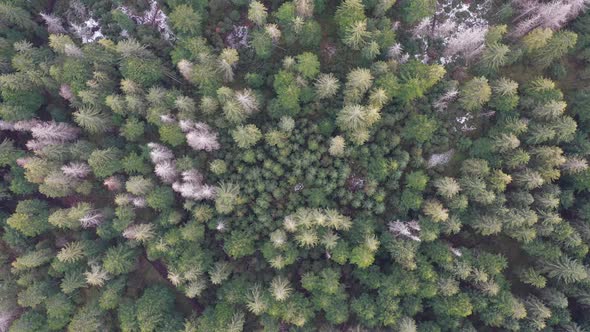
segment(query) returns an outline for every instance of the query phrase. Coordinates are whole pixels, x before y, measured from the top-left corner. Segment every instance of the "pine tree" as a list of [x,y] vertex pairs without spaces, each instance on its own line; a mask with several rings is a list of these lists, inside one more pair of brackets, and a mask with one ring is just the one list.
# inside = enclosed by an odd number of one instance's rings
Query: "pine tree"
[[2,3],[0,6],[0,15],[7,24],[16,26],[25,30],[31,31],[35,29],[36,25],[33,20],[31,20],[29,13],[25,10],[21,8],[10,5],[6,3]]
[[340,88],[340,84],[337,78],[332,74],[320,74],[314,84],[316,94],[319,99],[325,99],[334,97]]
[[234,140],[238,147],[245,149],[249,148],[256,144],[262,137],[262,134],[258,128],[254,125],[250,124],[245,126],[239,126],[234,130],[232,132],[232,136]]
[[336,136],[332,138],[331,137],[329,151],[330,155],[337,157],[339,157],[343,155],[346,144],[345,146],[345,141],[343,137],[341,136]]
[[416,332],[417,330],[416,324],[414,320],[412,318],[408,317],[403,317],[398,323],[397,327],[399,332]]
[[317,57],[314,53],[309,52],[305,52],[296,56],[297,62],[296,68],[299,73],[300,72],[303,77],[307,79],[312,79],[316,77],[319,73],[320,63]]
[[375,108],[382,108],[390,99],[390,98],[385,90],[381,88],[377,88],[372,90],[369,96],[369,103]]
[[345,37],[343,43],[355,50],[359,50],[366,45],[371,35],[369,31],[367,31],[367,20],[357,21],[351,24],[346,30]]
[[493,138],[493,149],[501,153],[505,153],[514,150],[520,146],[520,140],[513,134],[509,134],[503,133],[498,135]]
[[73,270],[75,271],[70,271],[66,272],[61,282],[60,287],[61,291],[65,294],[71,294],[78,289],[86,286],[86,280],[84,274],[80,272]]
[[151,239],[155,236],[154,227],[152,224],[146,223],[138,224],[129,226],[123,233],[123,237],[140,242],[145,243]]
[[304,230],[299,230],[295,237],[295,238],[297,242],[300,247],[309,248],[315,247],[315,246],[319,244],[319,238],[316,231],[312,229],[302,229]]
[[556,119],[565,112],[567,105],[564,101],[554,101],[554,100],[542,105],[536,107],[533,111],[532,115],[536,118],[547,121],[555,120]]
[[491,85],[492,89],[492,97],[490,101],[489,105],[493,108],[500,111],[512,111],[517,105],[519,100],[518,91],[518,83],[512,80],[505,78],[500,78],[500,79],[493,81]]
[[567,257],[560,257],[559,259],[552,261],[543,261],[542,263],[541,270],[548,275],[548,277],[555,279],[560,282],[568,284],[588,279],[590,277],[588,271],[586,267],[575,260]]
[[152,181],[141,176],[134,176],[129,178],[125,184],[126,190],[134,195],[141,196],[148,194],[153,188],[153,184]]
[[357,103],[361,100],[364,95],[371,87],[373,83],[373,77],[369,69],[363,68],[358,68],[351,71],[347,76],[347,80],[345,88],[345,103]]
[[229,262],[216,262],[213,266],[211,270],[209,271],[211,283],[215,285],[219,285],[220,284],[229,277],[232,272],[232,267]]
[[445,198],[450,199],[457,195],[461,189],[459,184],[454,178],[446,177],[437,179],[434,183],[435,188],[436,187],[438,194]]
[[103,270],[101,266],[95,264],[90,266],[91,270],[84,273],[84,274],[86,278],[86,283],[92,286],[100,287],[104,286],[105,282],[110,279],[109,275],[108,275],[107,271]]
[[560,31],[556,33],[548,40],[546,45],[536,50],[533,55],[533,63],[540,68],[546,68],[555,60],[563,56],[572,48],[576,45],[577,40],[577,36],[574,32],[568,31]]
[[234,74],[233,69],[239,60],[239,56],[237,50],[230,48],[225,48],[219,56],[218,61],[218,69],[222,74],[226,82],[231,82],[234,78]]
[[484,77],[476,77],[466,83],[460,93],[459,102],[464,109],[468,111],[474,111],[480,109],[486,103],[490,100],[491,94],[491,89],[486,78]]
[[215,205],[216,209],[219,213],[226,214],[231,213],[234,209],[239,197],[239,193],[240,189],[238,185],[228,182],[222,182],[216,189],[217,195],[215,201]]
[[46,202],[35,199],[31,200],[22,200],[18,202],[15,211],[6,221],[9,226],[26,236],[31,237],[44,233],[49,228],[48,220],[49,214]]
[[396,0],[379,0],[373,9],[373,15],[377,17],[381,17],[385,16],[388,10],[392,8],[395,3],[398,1]]
[[365,107],[358,105],[348,105],[343,108],[338,114],[337,121],[338,125],[344,130],[348,130],[352,131],[360,129],[366,128],[367,124],[367,113]]
[[347,29],[356,22],[363,21],[366,17],[364,12],[364,8],[363,3],[359,0],[344,0],[337,9],[334,18],[339,28],[340,33],[343,35],[345,34]]
[[582,172],[588,169],[588,164],[587,160],[576,156],[570,156],[572,157],[568,157],[566,161],[561,166],[564,171],[571,174],[577,174]]
[[289,280],[281,276],[277,276],[271,281],[270,288],[271,293],[275,300],[280,302],[285,301],[289,297],[292,292],[292,288],[291,288]]
[[528,169],[526,169],[514,175],[515,184],[523,187],[528,190],[534,189],[540,187],[544,182],[542,176],[538,172]]
[[94,150],[91,154],[88,159],[88,163],[92,169],[95,175],[100,178],[105,178],[112,175],[118,171],[122,168],[121,161],[121,155],[119,150],[110,146],[109,148],[102,150]]
[[63,247],[57,255],[58,260],[62,262],[73,263],[81,259],[85,254],[85,247],[83,243],[78,241],[79,242],[70,242]]
[[130,272],[134,268],[136,261],[136,253],[133,249],[128,246],[123,244],[120,244],[109,248],[106,252],[103,258],[103,266],[105,270],[109,273],[113,275],[118,275]]
[[482,65],[488,70],[493,72],[498,70],[498,69],[506,64],[508,59],[508,54],[510,51],[509,47],[503,44],[497,43],[492,43],[494,44],[487,45],[485,49],[482,54],[481,61]]
[[176,32],[177,32],[191,36],[192,35],[198,35],[201,30],[202,18],[200,14],[196,11],[189,5],[183,4],[175,6],[174,10],[170,14],[169,19]]
[[256,315],[260,315],[266,311],[268,306],[267,301],[261,288],[258,284],[251,288],[247,294],[247,301],[246,305],[249,311]]
[[539,49],[543,47],[547,44],[548,40],[553,36],[553,31],[548,28],[536,28],[528,33],[522,38],[522,42],[524,46],[525,52],[531,52],[535,50]]
[[267,14],[267,10],[265,6],[261,2],[257,1],[252,1],[249,6],[248,13],[248,19],[250,20],[259,26],[263,26],[266,22]]
[[525,283],[533,286],[537,288],[545,288],[547,279],[543,277],[536,269],[532,268],[529,268],[522,271],[521,272],[519,276],[520,280]]
[[31,251],[21,255],[16,260],[11,263],[13,273],[16,273],[36,268],[43,265],[47,263],[52,259],[53,253],[48,249],[40,249],[42,250]]
[[435,222],[440,222],[444,221],[448,219],[448,210],[439,202],[435,200],[429,200],[424,203],[423,208],[423,212],[428,216]]

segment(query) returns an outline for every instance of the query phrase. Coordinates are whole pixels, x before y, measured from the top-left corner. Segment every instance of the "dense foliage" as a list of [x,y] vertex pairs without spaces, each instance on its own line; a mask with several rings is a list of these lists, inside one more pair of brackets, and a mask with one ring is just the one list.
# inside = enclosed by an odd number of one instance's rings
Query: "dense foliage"
[[20,332],[39,331],[208,331],[590,331],[590,138],[590,14],[585,14],[586,0],[533,1],[327,0],[260,1],[230,0],[65,0],[0,0],[0,331]]

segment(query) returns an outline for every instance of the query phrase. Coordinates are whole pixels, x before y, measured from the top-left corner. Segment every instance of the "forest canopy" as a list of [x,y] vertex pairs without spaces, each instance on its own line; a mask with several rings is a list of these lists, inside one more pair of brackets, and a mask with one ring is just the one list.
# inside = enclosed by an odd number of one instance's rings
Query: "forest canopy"
[[590,14],[587,0],[271,0],[29,0],[0,0],[0,332],[99,331],[145,332],[334,331],[465,332],[478,331],[590,331]]

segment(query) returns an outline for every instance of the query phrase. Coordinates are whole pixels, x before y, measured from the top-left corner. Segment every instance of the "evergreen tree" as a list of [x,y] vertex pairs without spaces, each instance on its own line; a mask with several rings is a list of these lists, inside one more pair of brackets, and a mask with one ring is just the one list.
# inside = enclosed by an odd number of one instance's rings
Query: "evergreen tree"
[[492,93],[491,87],[490,87],[486,78],[482,77],[477,77],[467,82],[461,91],[460,94],[459,102],[464,109],[468,111],[473,111],[481,109],[482,106],[489,101]]

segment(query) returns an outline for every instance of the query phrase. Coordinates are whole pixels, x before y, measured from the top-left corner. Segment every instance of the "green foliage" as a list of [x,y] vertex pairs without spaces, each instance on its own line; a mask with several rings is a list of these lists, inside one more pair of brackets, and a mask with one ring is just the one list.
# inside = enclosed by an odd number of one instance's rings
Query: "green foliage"
[[106,132],[110,127],[110,121],[107,115],[98,110],[87,108],[83,108],[74,113],[74,119],[77,124],[92,134],[98,134]]
[[588,326],[590,203],[588,75],[590,59],[590,16],[571,3],[545,3],[523,6],[506,3],[437,4],[429,0],[380,0],[329,2],[322,0],[297,0],[288,2],[169,0],[151,6],[150,2],[74,1],[54,4],[11,0],[0,5],[0,212],[0,330],[17,331],[332,331],[576,331]]
[[254,244],[254,240],[251,235],[243,232],[233,232],[228,239],[224,244],[224,249],[229,255],[235,259],[250,255],[254,253],[255,249]]
[[145,289],[143,295],[137,300],[136,307],[136,318],[140,331],[152,332],[159,331],[170,331],[179,329],[183,324],[179,319],[173,308],[174,301],[174,297],[171,291],[165,287],[156,285]]
[[87,80],[91,79],[91,73],[86,63],[80,59],[68,57],[64,62],[61,68],[53,67],[52,76],[57,80],[65,83],[69,85],[73,91],[77,92],[85,88],[85,84]]
[[51,330],[57,330],[62,329],[66,326],[70,319],[75,307],[71,300],[69,300],[63,293],[59,293],[47,299],[46,303],[46,307],[48,320],[48,325]]
[[181,145],[185,142],[185,136],[181,130],[177,125],[173,124],[163,124],[159,129],[160,139],[164,142],[174,147]]
[[24,235],[29,237],[36,236],[43,233],[49,228],[48,219],[49,215],[47,203],[43,201],[35,199],[30,200],[23,200],[18,203],[14,212],[6,221],[7,224]]
[[254,49],[257,56],[262,60],[267,59],[271,56],[272,52],[273,45],[271,36],[264,31],[255,31],[252,35],[252,39],[251,44]]
[[299,71],[304,78],[311,79],[319,74],[320,64],[319,60],[315,54],[308,52],[306,52],[301,54],[296,57],[297,61],[296,69]]
[[554,278],[567,284],[582,280],[588,279],[589,277],[588,273],[583,265],[580,264],[574,260],[566,257],[564,259],[563,257],[558,260],[554,261],[548,261],[543,263],[543,270],[550,278]]
[[91,154],[88,159],[88,163],[97,177],[104,178],[114,174],[122,169],[121,158],[121,153],[119,149],[113,148],[108,148],[101,150],[94,150]]
[[227,167],[226,163],[223,160],[217,159],[211,162],[209,167],[212,172],[217,175],[220,175],[226,172],[227,171]]
[[497,43],[492,43],[487,46],[482,55],[481,61],[483,66],[487,71],[492,72],[496,71],[507,63],[510,50],[508,46],[503,44]]
[[277,99],[279,107],[284,108],[288,113],[286,114],[294,114],[300,110],[300,104],[299,104],[301,92],[301,88],[297,84],[295,77],[292,73],[282,70],[277,74],[276,74],[274,79],[273,86],[277,94]]
[[370,33],[367,29],[367,23],[366,19],[361,21],[356,21],[354,22],[346,28],[345,35],[343,42],[348,46],[355,50],[358,50],[367,45]]
[[413,60],[403,65],[400,69],[401,84],[397,86],[396,77],[388,77],[386,81],[383,81],[386,90],[388,87],[392,90],[393,96],[400,98],[404,103],[408,103],[424,95],[424,93],[434,86],[445,74],[445,68],[439,65],[426,65],[418,61]]
[[316,49],[320,47],[322,36],[322,28],[320,24],[314,20],[309,19],[305,22],[302,29],[300,33],[299,42],[303,48],[308,49]]
[[568,31],[559,31],[547,40],[545,45],[536,49],[533,54],[533,63],[537,66],[544,68],[548,67],[553,61],[563,56],[572,48],[576,45],[577,40],[577,36],[574,32]]
[[461,105],[465,110],[470,111],[475,111],[481,109],[483,105],[489,101],[491,97],[492,91],[491,87],[489,86],[488,81],[485,77],[476,77],[467,82],[463,87],[461,91],[459,101]]
[[345,34],[347,29],[351,27],[354,23],[362,21],[366,18],[364,11],[364,7],[361,1],[357,0],[344,0],[337,9],[335,15],[334,19],[338,25],[340,33],[343,35]]
[[121,136],[125,137],[129,141],[138,141],[143,135],[145,128],[144,123],[136,118],[129,118],[121,128]]
[[503,111],[505,112],[514,110],[518,104],[519,98],[517,88],[518,90],[518,84],[510,79],[501,78],[501,79],[494,81],[491,86],[492,90],[492,96],[489,103],[489,106],[499,111]]
[[548,28],[536,28],[523,37],[522,41],[526,52],[531,52],[535,50],[539,49],[545,46],[547,42],[553,35],[553,31]]
[[121,162],[122,163],[122,167],[125,172],[129,174],[139,173],[143,174],[148,173],[151,169],[147,163],[143,155],[140,155],[134,152],[133,152],[123,158]]
[[18,155],[20,154],[18,150],[14,148],[14,143],[12,140],[8,139],[4,139],[0,144],[0,166],[5,167],[3,166],[8,166],[12,164],[16,161]]
[[88,304],[83,307],[78,309],[69,324],[67,328],[68,332],[78,331],[85,332],[95,331],[96,330],[103,326],[104,317],[102,316],[102,312],[98,309],[96,304],[92,303],[93,304]]
[[258,1],[252,1],[249,6],[248,13],[248,19],[260,26],[265,24],[264,23],[266,22],[267,14],[267,8],[266,10],[265,5]]
[[411,189],[414,190],[418,191],[422,191],[426,188],[428,181],[429,180],[427,175],[422,171],[417,171],[415,172],[409,173],[406,177],[406,186]]
[[508,26],[504,24],[500,25],[495,25],[489,28],[487,32],[485,37],[485,41],[487,45],[491,45],[502,42],[502,40],[508,29]]
[[402,12],[404,21],[409,24],[413,24],[417,23],[424,18],[431,16],[434,14],[436,7],[436,3],[431,0],[406,0],[402,2]]
[[123,244],[119,244],[119,245],[112,247],[107,250],[103,259],[103,264],[106,271],[114,275],[117,275],[130,272],[136,264],[136,251],[128,246]]
[[472,314],[473,307],[470,301],[468,296],[465,294],[459,294],[459,295],[448,297],[435,299],[433,306],[433,311],[442,317],[466,317]]
[[232,132],[232,136],[234,140],[238,147],[245,149],[249,148],[256,144],[262,137],[262,134],[258,128],[254,125],[248,125],[244,126],[239,126],[234,130]]
[[31,310],[27,310],[15,321],[14,321],[10,327],[10,331],[13,332],[41,331],[49,331],[46,320],[45,316],[37,311]]
[[157,211],[165,211],[171,208],[174,202],[174,195],[170,187],[159,186],[149,193],[146,198],[148,206]]
[[175,7],[169,17],[171,23],[175,31],[191,36],[200,34],[201,30],[202,19],[200,13],[197,12],[189,5],[182,4]]
[[32,118],[44,101],[43,96],[37,92],[33,91],[12,90],[7,88],[0,88],[0,92],[3,102],[3,107],[0,108],[0,114],[5,120],[12,121],[24,120]]
[[145,87],[148,87],[153,85],[161,79],[163,75],[162,66],[161,62],[156,59],[150,59],[128,58],[121,63],[121,72],[124,77]]
[[437,128],[437,122],[430,118],[425,115],[419,114],[411,115],[411,116],[406,125],[402,134],[408,139],[423,143],[430,140]]

